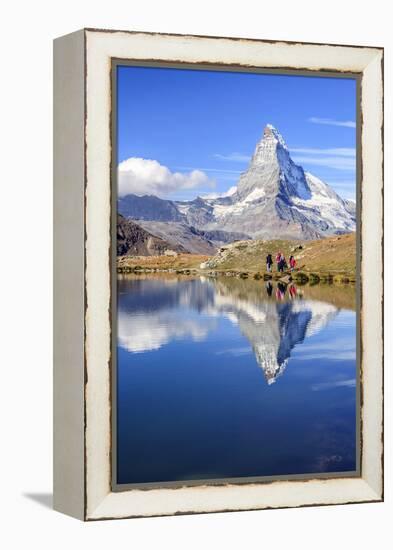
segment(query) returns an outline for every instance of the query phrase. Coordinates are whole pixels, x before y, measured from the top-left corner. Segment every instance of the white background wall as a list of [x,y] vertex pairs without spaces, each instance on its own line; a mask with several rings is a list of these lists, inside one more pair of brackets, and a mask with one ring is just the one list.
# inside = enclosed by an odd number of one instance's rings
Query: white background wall
[[52,193],[51,189],[52,57],[51,39],[83,27],[123,29],[385,46],[386,76],[386,230],[388,243],[392,248],[392,72],[392,30],[387,1],[328,0],[308,2],[304,0],[252,1],[175,0],[134,2],[130,0],[85,0],[23,1],[3,2],[1,12],[1,80],[0,91],[1,163],[0,219],[2,224],[0,258],[2,328],[0,406],[1,437],[0,470],[0,545],[4,548],[115,548],[119,547],[180,549],[209,548],[329,549],[334,548],[390,548],[392,541],[392,377],[390,370],[392,363],[392,252],[386,252],[386,501],[380,504],[176,517],[147,520],[108,521],[84,524],[51,511],[51,367],[51,223]]

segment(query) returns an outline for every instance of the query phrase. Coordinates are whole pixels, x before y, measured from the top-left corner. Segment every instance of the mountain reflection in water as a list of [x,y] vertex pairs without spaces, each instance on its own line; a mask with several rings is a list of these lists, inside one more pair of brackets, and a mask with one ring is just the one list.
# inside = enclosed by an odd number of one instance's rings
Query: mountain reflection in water
[[[258,364],[261,368],[268,384],[273,384],[285,370],[293,349],[308,337],[319,332],[335,318],[341,308],[355,309],[353,288],[322,286],[315,287],[258,281],[245,281],[232,278],[207,279],[202,277],[198,279],[184,279],[152,277],[122,277],[118,280],[118,342],[120,347],[132,353],[138,353],[156,350],[176,340],[190,339],[196,342],[202,341],[217,328],[217,320],[221,317],[228,319],[246,338]],[[228,348],[227,352],[241,355],[250,351],[245,347],[234,350]],[[217,350],[217,354],[226,352]]]
[[334,472],[354,472],[356,468],[356,329],[355,292],[352,286],[319,285],[298,287],[225,277],[214,279],[155,275],[121,276],[118,280],[117,414],[117,480],[119,484],[273,476]]

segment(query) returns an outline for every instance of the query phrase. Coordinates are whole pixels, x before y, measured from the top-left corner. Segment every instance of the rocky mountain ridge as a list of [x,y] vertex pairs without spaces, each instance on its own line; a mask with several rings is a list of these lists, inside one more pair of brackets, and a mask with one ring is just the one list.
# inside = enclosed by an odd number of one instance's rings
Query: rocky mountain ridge
[[184,253],[188,251],[179,244],[172,242],[170,243],[165,240],[150,233],[131,220],[124,217],[118,213],[117,222],[117,256],[140,256],[152,256],[165,254],[168,250],[178,253]]

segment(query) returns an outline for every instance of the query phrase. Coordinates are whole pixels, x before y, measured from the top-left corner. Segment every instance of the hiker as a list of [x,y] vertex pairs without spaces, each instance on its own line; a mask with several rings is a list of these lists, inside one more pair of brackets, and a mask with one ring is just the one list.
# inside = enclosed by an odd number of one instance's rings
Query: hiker
[[273,261],[272,256],[269,252],[268,255],[266,257],[266,267],[268,273],[269,271],[269,274],[272,270]]
[[289,259],[290,270],[293,271],[294,271],[296,265],[296,261],[293,255],[291,255]]
[[281,252],[278,252],[276,255],[275,259],[277,267],[277,271],[279,271],[279,266],[281,258]]
[[280,258],[278,264],[278,271],[282,273],[287,266],[286,260],[284,255],[280,253]]
[[266,291],[268,296],[270,297],[272,296],[273,286],[271,282],[269,280],[266,284]]

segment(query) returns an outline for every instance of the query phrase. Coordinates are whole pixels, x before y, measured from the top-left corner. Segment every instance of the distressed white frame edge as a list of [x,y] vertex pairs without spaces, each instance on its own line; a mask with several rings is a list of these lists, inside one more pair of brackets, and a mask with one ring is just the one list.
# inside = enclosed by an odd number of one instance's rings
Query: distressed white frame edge
[[[373,266],[382,265],[382,146],[383,110],[382,65],[383,51],[379,48],[278,43],[258,41],[86,30],[86,104],[87,108],[86,133],[86,287],[87,305],[85,321],[86,337],[85,341],[87,380],[85,391],[86,429],[86,502],[85,519],[97,519],[254,509],[370,501],[380,501],[383,497],[382,386],[383,382],[382,329],[382,279]],[[362,108],[363,116],[362,139],[363,168],[362,263],[363,296],[362,317],[363,353],[363,431],[362,477],[303,481],[281,481],[257,484],[128,490],[123,492],[111,492],[110,446],[110,274],[109,270],[110,224],[110,132],[109,121],[111,105],[110,88],[111,58],[163,60],[196,63],[208,62],[221,64],[285,68],[362,72]]]
[[53,506],[57,510],[80,519],[85,519],[84,394],[84,295],[85,289],[84,264],[85,246],[84,231],[85,109],[84,30],[54,40],[54,101],[53,105],[54,125],[54,200],[53,204],[54,222],[53,247],[54,263],[54,313],[53,346],[54,350],[53,387]]

